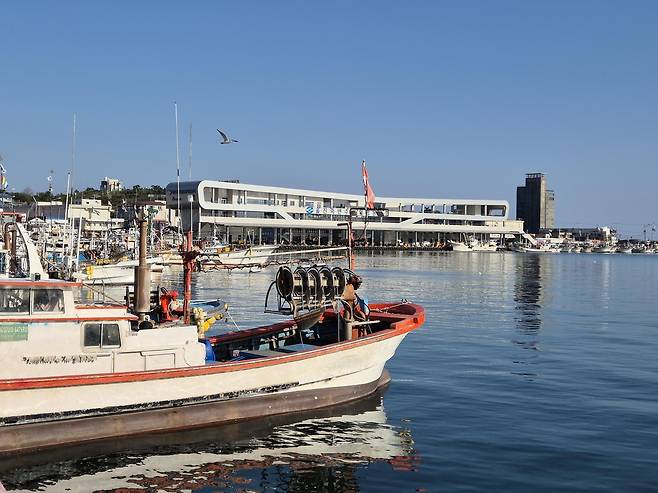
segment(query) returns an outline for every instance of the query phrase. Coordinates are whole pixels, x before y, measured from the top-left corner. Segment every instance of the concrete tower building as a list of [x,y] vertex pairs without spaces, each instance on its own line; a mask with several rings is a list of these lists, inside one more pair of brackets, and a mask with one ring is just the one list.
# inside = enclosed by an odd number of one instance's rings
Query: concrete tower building
[[550,229],[555,227],[555,201],[554,191],[547,189],[547,183],[546,176],[542,173],[528,173],[525,178],[525,185],[517,187],[516,218],[524,221],[524,229],[529,233],[537,233],[542,229]]

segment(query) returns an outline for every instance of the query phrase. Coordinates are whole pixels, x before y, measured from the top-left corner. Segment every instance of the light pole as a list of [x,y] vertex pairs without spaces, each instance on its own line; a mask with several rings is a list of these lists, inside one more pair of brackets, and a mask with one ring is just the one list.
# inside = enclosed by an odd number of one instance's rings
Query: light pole
[[193,235],[193,205],[194,197],[193,193],[188,195],[188,199],[190,206],[190,226],[189,230]]
[[347,236],[348,258],[348,265],[350,270],[354,270],[354,261],[352,255],[352,233],[353,229],[351,217],[351,213],[348,222],[337,223],[337,226],[342,227],[340,226],[347,227]]
[[644,241],[647,241],[647,232],[648,228],[652,228],[650,230],[650,241],[653,241],[653,233],[656,229],[655,224],[652,223],[648,223],[643,225],[643,237]]

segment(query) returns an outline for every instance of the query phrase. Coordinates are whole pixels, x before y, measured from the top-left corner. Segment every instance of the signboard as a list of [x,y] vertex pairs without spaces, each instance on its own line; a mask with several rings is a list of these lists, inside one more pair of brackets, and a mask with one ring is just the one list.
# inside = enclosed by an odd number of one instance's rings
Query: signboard
[[[306,215],[330,215],[347,216],[352,215],[352,217],[360,218],[364,218],[366,214],[366,210],[363,208],[344,208],[320,207],[306,206]],[[367,209],[367,217],[388,217],[389,213],[388,209]]]
[[28,324],[24,323],[5,323],[0,325],[0,342],[24,341],[28,341]]
[[389,209],[372,209],[356,208],[352,208],[351,213],[352,217],[361,218],[365,218],[367,210],[367,218],[388,217],[389,215]]
[[320,207],[307,206],[306,209],[306,213],[309,215],[332,215],[349,216],[349,209],[347,208]]

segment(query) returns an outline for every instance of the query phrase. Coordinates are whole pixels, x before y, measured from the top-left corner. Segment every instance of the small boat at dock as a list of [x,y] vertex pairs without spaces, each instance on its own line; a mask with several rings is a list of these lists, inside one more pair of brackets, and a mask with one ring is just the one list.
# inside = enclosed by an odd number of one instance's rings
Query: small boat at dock
[[595,253],[601,253],[606,254],[615,253],[616,249],[616,247],[612,245],[608,244],[600,244],[600,245],[593,247],[592,252]]
[[[138,264],[138,260],[124,260],[112,263],[89,263],[86,265],[82,265],[79,271],[73,274],[73,280],[80,281],[84,284],[95,285],[129,285],[134,283],[135,279],[134,272]],[[151,272],[155,273],[162,272],[163,268],[162,263],[162,259],[158,257],[147,258],[147,263],[151,265]]]
[[473,237],[469,237],[462,241],[457,241],[449,240],[447,245],[451,246],[453,251],[458,252],[495,252],[497,249],[497,244],[494,242],[480,242],[477,238]]

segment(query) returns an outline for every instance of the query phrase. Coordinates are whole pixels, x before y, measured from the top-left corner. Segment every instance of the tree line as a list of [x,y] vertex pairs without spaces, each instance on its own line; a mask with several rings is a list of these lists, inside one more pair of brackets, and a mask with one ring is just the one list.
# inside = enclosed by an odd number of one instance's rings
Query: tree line
[[[106,192],[92,187],[88,187],[83,190],[75,190],[69,198],[72,203],[79,202],[81,198],[94,199],[100,199],[104,205],[110,204],[113,206],[119,206],[123,204],[134,204],[146,200],[165,200],[165,188],[159,185],[152,185],[147,187],[143,187],[139,185],[135,185],[131,188],[126,188],[118,191]],[[49,191],[39,192],[35,193],[29,188],[21,192],[13,192],[11,195],[13,202],[17,204],[27,204],[35,201],[40,202],[60,201],[64,204],[66,200],[66,193],[54,194]]]

